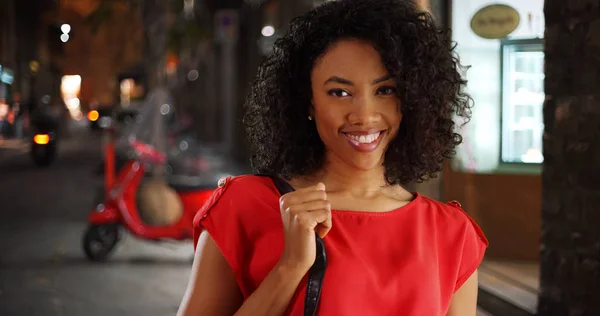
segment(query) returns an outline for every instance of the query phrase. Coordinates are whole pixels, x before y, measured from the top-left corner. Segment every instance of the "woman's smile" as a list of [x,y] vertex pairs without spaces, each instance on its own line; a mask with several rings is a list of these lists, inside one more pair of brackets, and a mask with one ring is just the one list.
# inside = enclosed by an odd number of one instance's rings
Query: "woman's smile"
[[369,153],[374,151],[378,148],[381,143],[381,141],[385,136],[387,130],[369,130],[367,131],[363,131],[341,132],[341,133],[345,138],[352,148],[359,152],[365,153]]

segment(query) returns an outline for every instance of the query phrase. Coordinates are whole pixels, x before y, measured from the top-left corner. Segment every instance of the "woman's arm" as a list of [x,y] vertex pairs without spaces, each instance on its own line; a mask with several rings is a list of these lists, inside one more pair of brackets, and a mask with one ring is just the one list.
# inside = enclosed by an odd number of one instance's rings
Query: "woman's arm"
[[234,273],[213,239],[207,232],[203,230],[198,242],[189,284],[178,312],[177,316],[215,316],[219,315],[228,316],[235,315],[239,316],[250,315],[256,316],[269,315],[280,315],[285,312],[304,274],[296,269],[279,264],[273,269],[249,298],[245,302],[237,284]]
[[467,280],[455,293],[452,298],[450,306],[448,311],[447,316],[475,316],[477,308],[478,282],[478,274],[476,270]]

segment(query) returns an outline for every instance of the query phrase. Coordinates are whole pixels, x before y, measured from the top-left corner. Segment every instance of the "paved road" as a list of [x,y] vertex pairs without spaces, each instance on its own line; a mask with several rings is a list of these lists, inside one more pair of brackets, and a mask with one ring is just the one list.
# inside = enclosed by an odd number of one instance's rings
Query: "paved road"
[[93,172],[100,160],[100,135],[90,135],[86,129],[77,131],[61,147],[58,161],[47,170],[34,167],[25,151],[18,148],[3,148],[0,152],[0,316],[33,316],[132,315],[157,316],[174,315],[186,285],[189,272],[192,247],[190,243],[178,244],[149,244],[126,235],[111,262],[103,264],[92,264],[85,260],[81,247],[81,238],[86,225],[86,213],[93,203],[95,192],[102,182]]

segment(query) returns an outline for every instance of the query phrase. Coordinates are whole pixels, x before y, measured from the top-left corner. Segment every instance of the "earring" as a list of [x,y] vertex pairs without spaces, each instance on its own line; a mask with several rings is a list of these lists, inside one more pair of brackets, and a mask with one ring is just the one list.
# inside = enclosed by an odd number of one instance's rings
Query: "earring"
[[311,120],[312,122],[313,118],[313,117],[309,115],[308,118],[308,120]]

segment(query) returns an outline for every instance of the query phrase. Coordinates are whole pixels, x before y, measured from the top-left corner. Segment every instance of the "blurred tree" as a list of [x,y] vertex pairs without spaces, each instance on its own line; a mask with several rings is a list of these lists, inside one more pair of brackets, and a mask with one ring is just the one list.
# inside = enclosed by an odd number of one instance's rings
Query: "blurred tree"
[[133,13],[139,15],[142,25],[145,42],[144,53],[144,63],[146,72],[148,89],[151,90],[158,86],[166,85],[167,56],[175,56],[171,59],[177,64],[178,57],[185,49],[194,47],[207,38],[208,33],[195,19],[185,18],[185,3],[189,0],[103,0],[85,19],[91,30],[96,32],[107,23],[111,23],[116,11],[125,8]]

